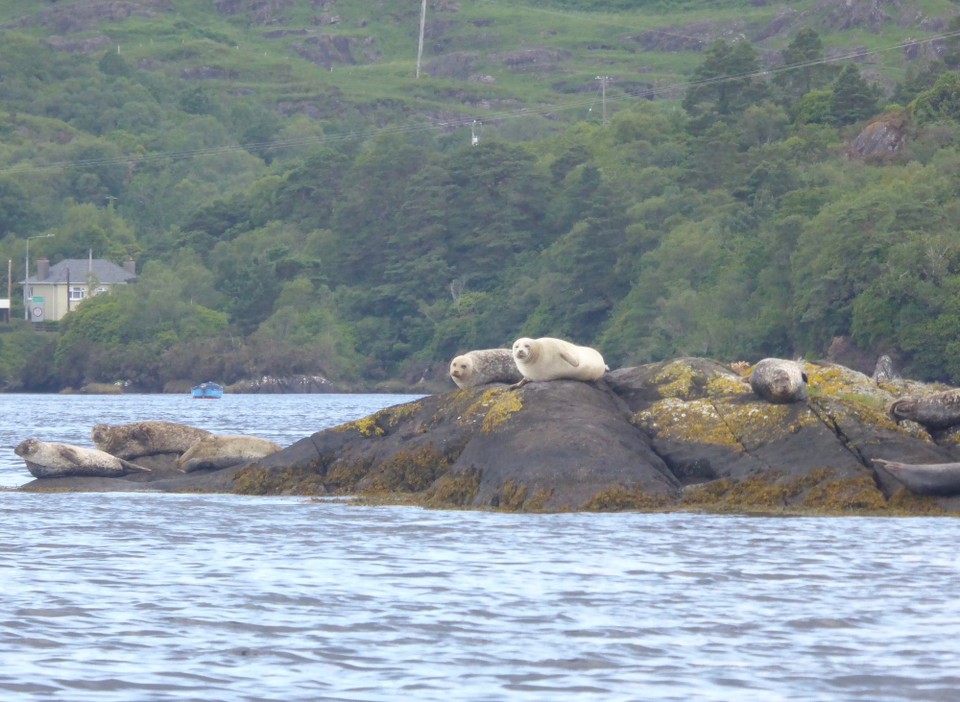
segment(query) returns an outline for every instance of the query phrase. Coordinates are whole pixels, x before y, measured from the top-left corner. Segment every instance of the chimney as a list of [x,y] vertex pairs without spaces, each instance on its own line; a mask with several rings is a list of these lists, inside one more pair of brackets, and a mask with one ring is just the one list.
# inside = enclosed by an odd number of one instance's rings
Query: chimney
[[126,272],[133,276],[136,276],[136,263],[134,259],[129,257],[123,262],[123,267]]
[[50,264],[49,259],[45,257],[37,258],[37,281],[40,282],[45,281],[49,276]]

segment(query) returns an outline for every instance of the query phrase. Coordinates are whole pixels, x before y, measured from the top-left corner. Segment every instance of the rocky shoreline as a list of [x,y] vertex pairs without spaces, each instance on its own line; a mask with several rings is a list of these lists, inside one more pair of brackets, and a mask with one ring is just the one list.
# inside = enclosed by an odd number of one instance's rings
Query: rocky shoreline
[[18,489],[31,492],[98,491],[226,492],[239,494],[341,497],[376,503],[391,502],[439,508],[523,511],[691,510],[734,513],[906,515],[960,515],[960,494],[917,495],[873,459],[914,464],[936,464],[960,461],[960,427],[929,429],[910,420],[894,420],[887,408],[897,398],[930,396],[947,388],[903,379],[876,380],[838,364],[804,362],[808,390],[803,400],[779,405],[761,399],[735,369],[707,358],[682,358],[660,363],[614,370],[595,383],[567,380],[533,383],[515,391],[500,383],[426,396],[416,401],[389,407],[361,420],[320,431],[262,459],[220,470],[182,474],[160,459],[153,462],[151,473],[135,473],[119,478],[70,477],[35,480]]

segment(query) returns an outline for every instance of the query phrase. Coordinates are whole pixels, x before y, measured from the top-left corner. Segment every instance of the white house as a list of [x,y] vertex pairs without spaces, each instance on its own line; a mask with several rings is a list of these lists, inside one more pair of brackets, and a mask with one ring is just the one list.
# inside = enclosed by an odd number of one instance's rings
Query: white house
[[84,300],[94,295],[109,291],[113,286],[125,284],[136,278],[135,261],[128,259],[120,266],[110,261],[101,259],[66,259],[51,266],[47,258],[38,258],[36,275],[28,277],[22,284],[24,288],[24,298],[31,321],[38,322],[59,320]]

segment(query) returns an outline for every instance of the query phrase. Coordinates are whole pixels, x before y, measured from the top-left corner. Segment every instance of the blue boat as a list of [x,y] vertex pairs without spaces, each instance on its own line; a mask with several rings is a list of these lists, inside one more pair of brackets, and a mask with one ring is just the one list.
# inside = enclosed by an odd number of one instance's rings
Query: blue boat
[[223,394],[223,387],[216,383],[208,381],[200,384],[192,388],[192,397],[195,399],[220,399]]

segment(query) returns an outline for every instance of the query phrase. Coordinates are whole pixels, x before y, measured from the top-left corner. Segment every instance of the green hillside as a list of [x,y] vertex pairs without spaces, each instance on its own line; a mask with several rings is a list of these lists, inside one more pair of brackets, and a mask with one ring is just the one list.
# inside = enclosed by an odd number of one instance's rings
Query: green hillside
[[[422,60],[417,62],[422,3],[348,0],[105,0],[101,2],[0,2],[0,256],[13,262],[13,324],[0,326],[0,390],[42,390],[127,379],[143,389],[212,378],[228,382],[263,375],[323,374],[350,388],[441,377],[450,356],[465,349],[507,345],[520,334],[565,336],[600,347],[613,366],[683,353],[755,360],[763,355],[826,355],[838,337],[864,361],[889,352],[905,371],[924,378],[960,382],[960,319],[952,301],[959,241],[953,230],[958,44],[955,2],[748,2],[529,0],[521,2],[432,0],[426,4]],[[37,330],[23,321],[18,290],[28,237],[32,257],[137,259],[141,279],[127,291],[87,302],[57,326]],[[887,146],[868,148],[856,139],[870,122]]]

